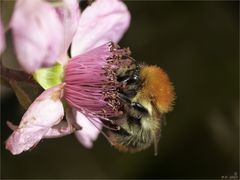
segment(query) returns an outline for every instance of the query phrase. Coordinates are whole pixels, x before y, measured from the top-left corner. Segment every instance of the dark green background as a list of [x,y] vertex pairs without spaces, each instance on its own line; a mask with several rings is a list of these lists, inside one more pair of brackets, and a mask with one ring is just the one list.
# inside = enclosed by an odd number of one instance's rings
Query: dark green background
[[220,178],[224,176],[230,176],[239,175],[239,54],[238,33],[239,29],[238,8],[238,2],[175,2],[153,1],[125,1],[132,15],[131,26],[120,43],[121,46],[129,46],[133,53],[133,57],[139,61],[161,66],[169,75],[176,89],[177,98],[174,111],[167,115],[167,126],[164,127],[159,145],[159,155],[155,158],[153,148],[134,154],[121,153],[110,146],[104,137],[100,136],[92,150],[88,150],[81,146],[73,135],[62,138],[42,141],[33,151],[14,156],[4,149],[4,142],[11,132],[6,126],[6,120],[19,121],[23,113],[13,94],[9,96],[1,97],[1,178],[8,178]]

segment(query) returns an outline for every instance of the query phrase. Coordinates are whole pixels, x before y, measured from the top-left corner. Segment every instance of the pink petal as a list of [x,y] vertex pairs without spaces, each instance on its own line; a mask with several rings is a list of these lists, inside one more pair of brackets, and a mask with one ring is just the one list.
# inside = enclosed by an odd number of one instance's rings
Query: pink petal
[[49,129],[45,135],[44,134],[44,138],[57,138],[65,136],[70,134],[74,132],[75,130],[72,125],[65,121],[61,121],[60,123],[56,125]]
[[60,54],[63,41],[63,27],[61,22],[54,8],[50,4],[45,1],[41,0],[17,0],[12,19],[10,25],[12,29],[15,48],[18,59],[21,66],[29,73],[31,73],[41,67],[53,65]]
[[5,43],[4,30],[3,25],[0,17],[0,55],[2,53],[5,48]]
[[93,143],[97,138],[100,132],[102,127],[101,122],[99,123],[95,122],[100,120],[96,119],[94,120],[88,118],[80,112],[76,111],[75,112],[75,116],[77,124],[82,127],[82,129],[75,132],[75,134],[80,143],[87,148],[92,148],[93,144]]
[[[76,124],[75,117],[73,117],[73,114],[72,109],[66,108],[65,109],[65,116],[67,121],[62,121],[58,124],[54,126],[50,129],[49,130],[44,136],[44,138],[55,138],[65,136],[70,134],[76,131],[83,128]],[[11,127],[14,128],[14,126]]]
[[76,34],[73,39],[71,51],[72,58],[73,57],[93,48],[103,44],[110,41],[118,42],[125,32],[129,26],[130,22],[130,14],[125,4],[118,0],[96,0],[92,5],[86,8],[83,12],[79,23],[78,30]]
[[43,137],[47,133],[51,127],[59,123],[62,119],[64,115],[64,111],[63,106],[60,100],[62,96],[62,90],[63,86],[61,85],[49,89],[45,91],[33,102],[24,115],[18,127],[11,135],[6,142],[6,147],[11,153],[15,155],[28,150],[39,142]]
[[56,8],[56,10],[58,14],[63,25],[64,31],[64,36],[63,34],[64,42],[62,48],[60,57],[58,58],[58,62],[65,64],[67,59],[66,58],[66,54],[68,49],[77,30],[78,25],[80,16],[80,12],[79,5],[77,0],[63,0],[64,2],[64,7],[60,7]]

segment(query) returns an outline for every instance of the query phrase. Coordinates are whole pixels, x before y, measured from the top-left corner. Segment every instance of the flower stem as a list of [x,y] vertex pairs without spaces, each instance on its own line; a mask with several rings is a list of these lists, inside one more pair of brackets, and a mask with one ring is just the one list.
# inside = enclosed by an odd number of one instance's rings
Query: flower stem
[[0,74],[1,78],[2,78],[7,81],[12,80],[30,83],[33,84],[37,84],[37,82],[33,79],[32,75],[26,73],[22,71],[18,70],[11,69],[3,65],[2,61],[0,61],[0,72],[1,72]]

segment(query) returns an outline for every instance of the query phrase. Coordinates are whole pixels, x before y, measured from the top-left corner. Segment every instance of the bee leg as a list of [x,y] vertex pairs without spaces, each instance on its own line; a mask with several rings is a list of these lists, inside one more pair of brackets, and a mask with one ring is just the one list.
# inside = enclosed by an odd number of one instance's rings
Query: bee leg
[[147,115],[148,113],[147,109],[144,107],[139,103],[135,102],[131,102],[130,106],[129,106],[124,109],[128,112],[128,116],[129,120],[133,121],[131,122],[136,122],[140,123],[141,120],[143,116]]
[[144,114],[148,113],[147,109],[139,103],[135,102],[132,102],[131,105],[134,109]]
[[136,93],[135,87],[134,89],[123,91],[122,93],[131,98],[132,97],[136,96],[137,92]]
[[142,113],[148,113],[147,109],[139,103],[135,102],[130,102],[132,101],[128,98],[129,97],[122,94],[119,94],[119,97],[123,102],[128,104],[127,106],[131,107],[129,108],[133,108],[133,109]]
[[120,93],[119,96],[120,100],[126,105],[124,105],[124,109],[127,113],[128,112],[129,115],[134,118],[141,119],[142,115],[147,114],[148,112],[146,108],[139,103],[135,102],[130,102],[132,101],[128,98],[129,97],[125,95]]
[[129,98],[127,98],[129,97],[121,93],[119,93],[119,99],[124,103],[131,104],[131,102]]

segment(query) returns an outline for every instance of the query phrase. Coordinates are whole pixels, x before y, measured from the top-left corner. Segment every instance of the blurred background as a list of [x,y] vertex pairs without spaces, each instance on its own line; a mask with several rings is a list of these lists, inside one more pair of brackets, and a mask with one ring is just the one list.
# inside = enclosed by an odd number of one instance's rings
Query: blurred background
[[174,110],[167,115],[167,125],[163,127],[161,139],[159,143],[159,156],[154,156],[153,146],[145,151],[133,154],[121,153],[111,147],[105,138],[101,134],[91,151],[81,146],[73,135],[62,138],[41,141],[33,151],[14,156],[4,149],[4,142],[11,133],[5,122],[9,120],[18,123],[24,111],[18,103],[15,95],[11,92],[1,94],[1,178],[138,178],[175,178],[179,179],[186,178],[213,178],[217,179],[235,177],[239,177],[239,43],[239,5],[238,1],[226,2],[177,2],[155,1],[125,1],[132,15],[132,19],[130,28],[120,43],[122,47],[129,46],[133,52],[132,56],[139,61],[159,65],[168,73],[174,85],[177,96]]

